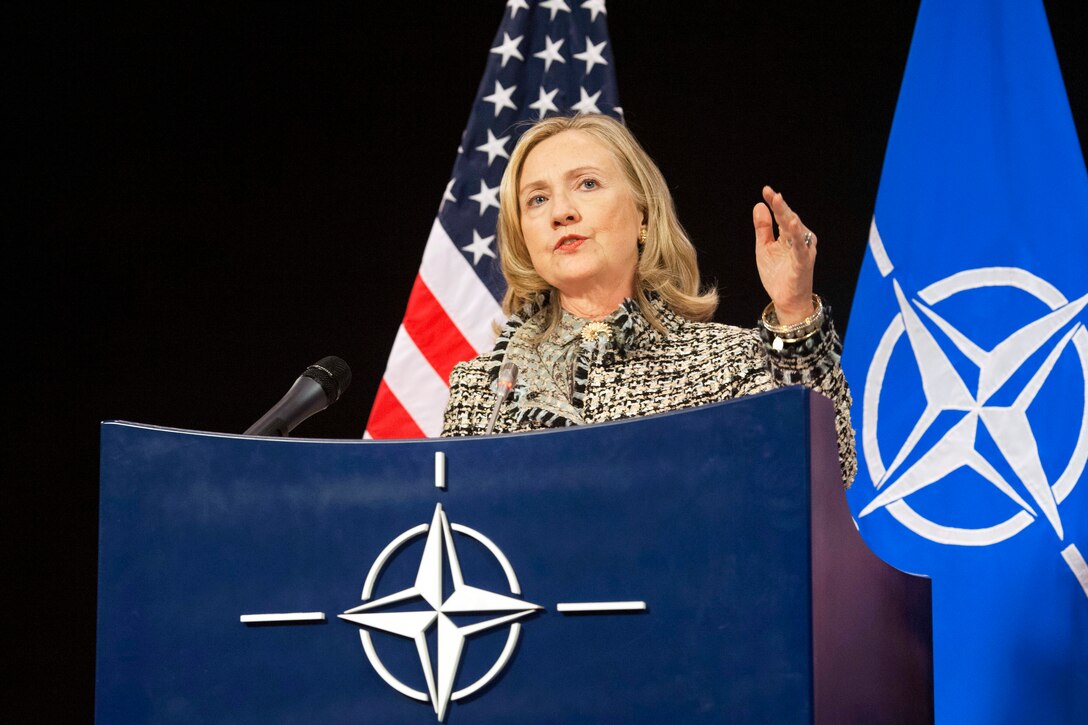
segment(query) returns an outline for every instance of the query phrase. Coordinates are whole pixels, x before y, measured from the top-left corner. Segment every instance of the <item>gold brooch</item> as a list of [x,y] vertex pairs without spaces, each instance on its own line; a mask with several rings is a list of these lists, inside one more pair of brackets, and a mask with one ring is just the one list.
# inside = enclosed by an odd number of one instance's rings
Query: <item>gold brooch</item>
[[608,339],[612,339],[612,330],[609,325],[601,321],[592,321],[586,323],[582,328],[580,334],[583,340],[588,341],[593,341],[603,335]]

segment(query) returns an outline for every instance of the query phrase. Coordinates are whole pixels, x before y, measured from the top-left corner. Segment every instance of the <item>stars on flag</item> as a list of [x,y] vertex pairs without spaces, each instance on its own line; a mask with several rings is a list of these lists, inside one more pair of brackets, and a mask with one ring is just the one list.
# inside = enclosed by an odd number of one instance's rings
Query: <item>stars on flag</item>
[[481,258],[485,256],[492,258],[498,258],[490,246],[496,235],[492,235],[485,237],[481,237],[477,231],[472,229],[473,241],[471,244],[461,247],[462,250],[473,254],[473,265],[478,264]]
[[605,7],[605,0],[587,0],[581,4],[582,9],[587,9],[591,14],[591,22],[596,21],[598,14],[607,14],[607,11]]
[[509,155],[505,148],[505,144],[511,139],[510,135],[496,138],[493,132],[488,127],[487,134],[488,139],[486,143],[476,147],[476,150],[482,151],[488,153],[488,167],[492,164],[496,156],[501,156],[508,159]]
[[554,22],[557,12],[560,11],[570,13],[571,11],[565,0],[546,0],[540,3],[540,7],[550,10],[551,14],[549,20]]
[[480,183],[481,188],[478,193],[467,197],[471,200],[476,201],[479,205],[479,213],[481,217],[487,208],[492,206],[499,209],[498,196],[499,187],[497,184],[494,188],[488,186],[485,181],[481,180]]
[[442,195],[440,206],[440,212],[448,200],[448,202],[457,203],[457,198],[452,193],[452,188],[456,181],[456,177],[450,179]]
[[504,88],[499,81],[495,81],[495,87],[494,91],[491,95],[485,96],[483,100],[494,105],[494,114],[496,118],[504,108],[509,108],[516,111],[518,106],[512,102],[511,96],[518,86],[513,85],[508,88]]
[[539,91],[538,100],[530,104],[528,107],[538,112],[538,118],[543,118],[548,111],[558,112],[558,107],[554,104],[554,99],[559,90],[558,88],[546,92],[542,85]]
[[545,36],[545,49],[534,54],[533,57],[543,59],[545,63],[545,73],[549,70],[552,62],[565,63],[567,62],[560,52],[561,47],[566,40],[562,38],[557,41],[553,41],[549,36]]
[[581,53],[574,54],[573,57],[586,63],[586,75],[588,76],[592,71],[595,64],[609,65],[601,53],[608,42],[603,41],[595,45],[589,36],[586,36],[586,50]]
[[596,103],[598,99],[601,95],[603,91],[598,91],[591,96],[587,94],[584,86],[579,89],[580,95],[580,101],[571,105],[572,110],[582,113],[602,113]]
[[525,0],[507,0],[506,6],[510,9],[511,16],[510,14],[511,19],[516,18],[518,10],[522,9],[529,10],[529,6]]
[[511,38],[508,33],[503,32],[504,42],[498,46],[490,50],[491,53],[500,55],[502,56],[501,67],[505,68],[508,61],[511,57],[515,57],[519,60],[524,61],[524,57],[519,50],[519,46],[524,37],[523,35],[516,38]]

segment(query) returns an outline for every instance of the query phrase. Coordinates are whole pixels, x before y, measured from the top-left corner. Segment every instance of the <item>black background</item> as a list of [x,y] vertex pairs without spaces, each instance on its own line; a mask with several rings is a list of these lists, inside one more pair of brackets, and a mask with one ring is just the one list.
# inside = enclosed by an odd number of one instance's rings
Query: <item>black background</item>
[[[275,402],[307,364],[332,353],[351,363],[355,381],[339,404],[297,428],[298,437],[360,437],[496,31],[503,3],[491,2],[396,3],[380,9],[363,3],[201,4],[177,2],[72,9],[40,7],[8,28],[16,53],[8,71],[13,223],[7,236],[10,449],[4,531],[10,630],[9,693],[26,711],[89,719],[93,700],[96,565],[98,421],[116,419],[203,430],[241,432]],[[662,168],[699,252],[703,274],[722,288],[720,321],[751,326],[766,300],[755,273],[750,214],[763,183],[775,184],[821,238],[816,287],[834,307],[840,331],[845,329],[874,204],[885,149],[918,3],[671,3],[615,0],[607,13],[621,99],[629,125]],[[1084,42],[1088,11],[1081,0],[1052,0],[1046,6],[1079,136],[1086,138],[1088,70]],[[1040,209],[1040,223],[1060,209],[1061,189],[1055,189],[1055,209]],[[970,192],[964,189],[961,213],[972,214]]]

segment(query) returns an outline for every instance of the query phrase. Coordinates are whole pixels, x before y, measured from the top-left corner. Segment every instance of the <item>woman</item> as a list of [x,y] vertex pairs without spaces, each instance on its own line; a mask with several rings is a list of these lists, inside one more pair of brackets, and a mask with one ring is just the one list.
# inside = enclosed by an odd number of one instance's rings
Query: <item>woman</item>
[[[601,422],[685,408],[800,383],[823,393],[835,401],[841,465],[846,486],[852,482],[857,465],[849,416],[850,393],[838,362],[841,348],[828,311],[811,291],[817,238],[770,186],[753,211],[759,276],[771,299],[757,330],[708,323],[717,306],[717,292],[701,289],[694,248],[677,220],[671,196],[660,171],[626,128],[605,115],[545,118],[520,138],[501,181],[498,232],[503,272],[508,286],[502,309],[510,316],[492,352],[456,366],[450,377],[450,400],[445,413],[443,436],[475,435],[485,432],[496,395],[496,382],[501,363],[514,362],[520,374],[495,423],[494,433]],[[779,227],[779,237],[773,234],[772,217]]]

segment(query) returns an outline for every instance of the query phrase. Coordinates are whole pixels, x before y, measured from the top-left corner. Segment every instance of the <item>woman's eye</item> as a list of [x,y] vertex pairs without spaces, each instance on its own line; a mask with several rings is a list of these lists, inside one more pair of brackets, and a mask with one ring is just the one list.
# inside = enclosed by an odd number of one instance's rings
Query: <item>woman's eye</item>
[[546,201],[545,197],[542,195],[536,195],[528,198],[528,206],[538,206],[542,204]]
[[588,189],[596,189],[599,185],[597,181],[593,179],[586,179],[582,181],[582,187]]

